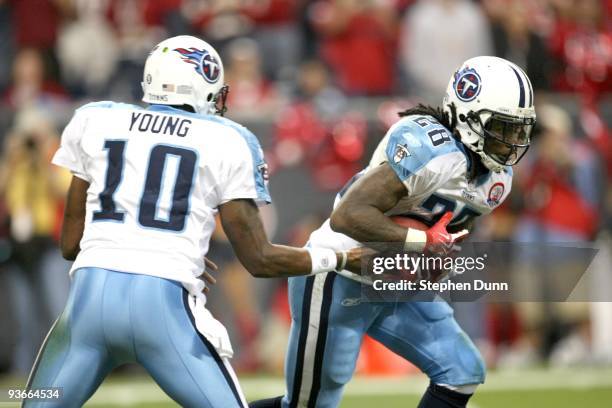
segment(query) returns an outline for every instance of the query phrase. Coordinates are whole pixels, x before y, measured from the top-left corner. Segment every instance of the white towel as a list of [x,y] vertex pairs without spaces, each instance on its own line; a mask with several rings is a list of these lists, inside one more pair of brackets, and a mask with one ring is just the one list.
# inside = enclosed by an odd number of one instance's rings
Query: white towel
[[234,353],[227,330],[222,323],[215,319],[210,312],[205,306],[206,299],[204,295],[197,296],[189,295],[188,298],[189,307],[194,317],[197,330],[214,346],[221,358],[232,358]]

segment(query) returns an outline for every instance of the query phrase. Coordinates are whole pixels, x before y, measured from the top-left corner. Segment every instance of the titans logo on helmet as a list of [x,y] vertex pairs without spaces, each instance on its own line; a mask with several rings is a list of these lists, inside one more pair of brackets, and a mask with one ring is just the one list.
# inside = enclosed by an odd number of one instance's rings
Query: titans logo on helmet
[[190,49],[178,48],[174,50],[183,56],[182,61],[195,65],[196,72],[202,76],[207,82],[212,84],[217,82],[221,71],[220,66],[215,57],[213,56],[205,50],[199,50],[193,47],[189,48]]
[[473,68],[466,68],[455,73],[454,86],[455,93],[460,100],[465,102],[469,102],[475,99],[481,91],[481,79],[478,73]]

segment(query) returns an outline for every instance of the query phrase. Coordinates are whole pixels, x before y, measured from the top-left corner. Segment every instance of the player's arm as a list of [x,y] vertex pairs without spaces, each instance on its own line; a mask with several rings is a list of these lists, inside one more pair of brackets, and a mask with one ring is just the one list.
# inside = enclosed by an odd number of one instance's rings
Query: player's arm
[[434,252],[445,252],[451,249],[454,242],[468,234],[466,230],[453,234],[449,233],[446,228],[452,217],[452,213],[448,212],[433,226],[429,230],[425,231],[402,227],[394,223],[385,213],[392,208],[409,192],[387,161],[379,166],[369,171],[350,187],[330,217],[331,228],[361,242],[402,242],[406,250],[422,252],[428,249]]
[[406,235],[406,229],[394,223],[385,213],[396,205],[402,197],[406,197],[407,189],[387,162],[369,171],[355,182],[345,194],[340,202],[333,212],[330,218],[331,227],[335,231],[343,233],[360,242],[403,242]]
[[269,242],[260,217],[259,210],[252,199],[234,199],[219,206],[220,216],[224,230],[238,258],[251,275],[258,277],[284,277],[304,275],[320,272],[345,269],[360,273],[360,257],[363,249],[354,249],[347,252],[346,268],[342,268],[344,254],[327,249],[317,248],[305,249],[273,244]]
[[60,243],[61,251],[64,258],[68,260],[74,260],[80,251],[80,242],[83,235],[86,209],[86,197],[89,186],[88,182],[76,176],[73,176],[69,189],[67,197],[61,234]]
[[406,250],[421,252],[427,250],[433,252],[446,252],[453,247],[454,241],[467,234],[467,230],[453,235],[445,229],[453,216],[450,212],[444,214],[436,224],[426,231],[398,226],[384,214],[396,205],[400,199],[416,192],[420,195],[432,193],[443,184],[454,169],[443,160],[433,161],[438,155],[437,147],[423,131],[423,125],[411,120],[403,120],[390,128],[386,136],[387,141],[384,147],[385,160],[380,160],[381,164],[371,169],[348,189],[339,204],[334,210],[331,217],[331,227],[336,231],[343,233],[360,242],[402,242]]

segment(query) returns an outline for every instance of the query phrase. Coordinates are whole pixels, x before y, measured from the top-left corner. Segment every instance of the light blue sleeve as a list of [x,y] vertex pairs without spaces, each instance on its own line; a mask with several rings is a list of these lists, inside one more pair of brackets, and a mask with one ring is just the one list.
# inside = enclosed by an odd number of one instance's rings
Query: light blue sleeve
[[95,102],[90,102],[83,105],[78,108],[77,111],[86,110],[84,109],[93,108],[116,109],[142,109],[136,105],[111,101],[93,101]]
[[268,167],[265,161],[262,148],[261,147],[259,141],[256,136],[245,127],[240,127],[240,133],[248,145],[251,155],[253,163],[253,174],[257,199],[256,201],[260,204],[266,204],[271,203],[271,197],[268,190]]
[[459,141],[454,138],[450,131],[429,116],[410,116],[402,119],[390,129],[387,135],[387,143],[385,147],[385,158],[391,167],[405,186],[409,195],[425,195],[430,193],[441,186],[457,172],[465,169],[466,159]]
[[[213,115],[201,115],[193,114],[199,118],[227,126],[237,131],[248,147],[253,164],[252,169],[242,169],[242,163],[238,164],[235,170],[237,173],[230,182],[234,186],[226,186],[225,192],[221,198],[223,202],[233,199],[244,198],[253,198],[259,206],[271,203],[271,197],[268,190],[268,167],[263,155],[263,151],[257,138],[252,132],[245,127],[229,119]],[[248,178],[253,179],[255,191],[251,192],[246,191],[244,180],[245,176],[245,171],[249,172]]]
[[[228,119],[214,116],[206,116],[206,119],[228,126],[237,131],[248,147],[252,161],[252,169],[242,169],[242,162],[237,167],[236,173],[231,182],[234,186],[227,186],[226,192],[222,198],[224,202],[231,199],[246,198],[253,198],[259,206],[271,203],[271,197],[268,190],[268,167],[263,155],[263,151],[257,138],[252,132],[245,127],[234,122]],[[251,178],[254,182],[255,193],[246,191],[245,177]],[[244,174],[246,172],[250,173],[248,175]]]
[[435,149],[427,139],[427,134],[416,126],[412,126],[411,122],[404,120],[404,123],[398,125],[390,130],[389,139],[386,148],[386,157],[390,165],[402,182],[425,166],[434,158],[438,155]]

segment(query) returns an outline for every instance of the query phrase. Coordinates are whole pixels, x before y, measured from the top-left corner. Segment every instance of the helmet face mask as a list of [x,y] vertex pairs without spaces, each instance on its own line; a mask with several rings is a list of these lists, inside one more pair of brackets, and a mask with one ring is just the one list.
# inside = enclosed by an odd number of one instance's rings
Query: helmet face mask
[[228,91],[228,87],[224,84],[224,70],[222,62],[217,52],[211,45],[196,37],[183,35],[169,38],[161,42],[154,47],[146,60],[142,83],[143,93],[142,101],[153,104],[176,105],[180,106],[185,105],[192,107],[195,112],[201,114],[223,114],[227,109],[225,105]]
[[[531,133],[535,124],[535,118],[520,118],[486,110],[482,110],[478,112],[472,112],[468,115],[467,120],[468,125],[474,132],[479,134],[483,141],[482,146],[482,151],[486,156],[502,166],[512,166],[518,163],[527,151],[530,145],[531,137]],[[487,114],[486,122],[483,124],[481,119],[483,114]]]
[[531,135],[535,122],[534,98],[531,84],[525,73],[515,64],[498,57],[482,56],[469,59],[451,76],[444,99],[443,108],[455,126],[454,130],[459,136],[463,144],[479,156],[484,166],[493,171],[500,172],[506,167],[517,164],[529,148]]
[[229,91],[229,85],[224,85],[214,97],[213,95],[213,100],[215,109],[214,113],[223,116],[227,110],[226,102]]

